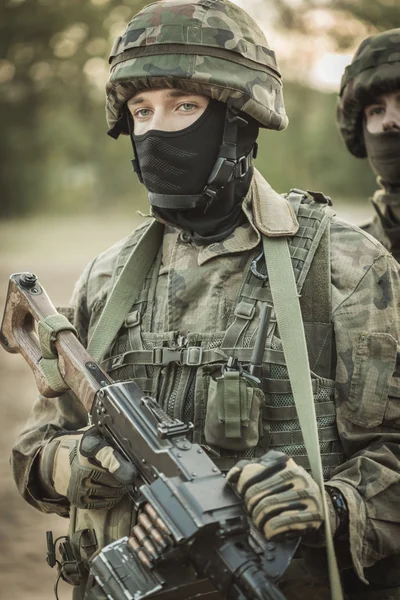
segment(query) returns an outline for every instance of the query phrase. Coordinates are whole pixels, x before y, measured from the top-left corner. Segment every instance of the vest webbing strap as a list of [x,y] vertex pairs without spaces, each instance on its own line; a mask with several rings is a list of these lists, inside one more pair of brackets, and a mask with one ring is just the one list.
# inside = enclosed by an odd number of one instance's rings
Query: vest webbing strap
[[161,243],[164,226],[158,221],[154,221],[146,230],[134,248],[118,278],[111,292],[88,344],[88,352],[97,362],[101,361],[116,336],[128,313],[141,291],[147,274],[156,256]]
[[301,429],[313,476],[320,488],[323,502],[326,545],[332,600],[343,600],[343,596],[331,530],[325,493],[322,465],[319,443],[315,407],[313,397],[306,342],[300,306],[287,239],[285,237],[279,238],[269,238],[263,235],[263,246],[280,337],[282,344]]

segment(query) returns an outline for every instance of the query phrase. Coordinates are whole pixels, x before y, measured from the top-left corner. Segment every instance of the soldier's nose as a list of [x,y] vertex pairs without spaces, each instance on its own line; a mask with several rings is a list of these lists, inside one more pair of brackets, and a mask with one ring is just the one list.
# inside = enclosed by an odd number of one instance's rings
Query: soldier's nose
[[395,108],[389,107],[386,111],[382,124],[382,127],[384,131],[396,130],[400,130],[400,109],[396,106]]

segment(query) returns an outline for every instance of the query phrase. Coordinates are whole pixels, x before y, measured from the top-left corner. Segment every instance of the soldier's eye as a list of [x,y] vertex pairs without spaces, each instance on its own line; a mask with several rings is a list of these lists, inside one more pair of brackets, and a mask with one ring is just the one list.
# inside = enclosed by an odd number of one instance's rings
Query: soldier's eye
[[192,103],[183,103],[177,108],[180,110],[182,110],[182,112],[189,112],[198,106]]
[[385,107],[382,105],[371,105],[366,108],[366,115],[369,116],[384,114],[385,110]]
[[135,111],[133,116],[139,118],[145,118],[149,116],[150,116],[151,112],[150,109],[142,108],[143,109],[138,109]]

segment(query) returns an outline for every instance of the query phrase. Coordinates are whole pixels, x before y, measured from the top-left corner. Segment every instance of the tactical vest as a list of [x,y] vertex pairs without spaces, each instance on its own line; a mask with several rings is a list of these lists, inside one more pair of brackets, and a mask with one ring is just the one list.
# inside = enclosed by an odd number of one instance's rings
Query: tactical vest
[[[144,287],[126,318],[115,342],[102,365],[115,381],[133,380],[148,394],[154,395],[169,415],[194,424],[193,441],[203,445],[221,470],[226,471],[241,458],[261,457],[269,448],[279,450],[293,457],[297,463],[309,469],[308,461],[277,327],[264,259],[260,247],[250,255],[234,308],[229,316],[227,329],[210,333],[193,332],[184,337],[175,331],[151,332],[152,315],[161,260],[161,250],[146,278]],[[292,204],[300,226],[297,234],[290,239],[290,251],[301,304],[307,342],[324,475],[328,480],[333,469],[343,462],[344,458],[336,426],[334,395],[335,354],[331,310],[330,244],[329,223],[333,214],[322,195],[293,190],[287,198]],[[230,359],[242,366],[248,365],[251,358],[257,326],[255,321],[261,305],[266,305],[269,316],[268,329],[260,376],[262,427],[256,446],[240,451],[207,443],[204,432],[210,392]],[[121,252],[114,274],[115,281],[136,244],[131,238]]]

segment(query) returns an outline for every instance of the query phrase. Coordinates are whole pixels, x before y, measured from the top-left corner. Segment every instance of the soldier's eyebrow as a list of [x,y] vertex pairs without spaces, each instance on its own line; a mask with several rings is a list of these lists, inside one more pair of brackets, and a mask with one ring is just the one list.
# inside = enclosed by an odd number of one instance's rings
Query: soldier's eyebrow
[[[200,94],[192,93],[187,91],[175,89],[172,90],[168,90],[166,95],[171,98],[182,97],[186,97],[197,96]],[[129,107],[130,106],[145,103],[146,99],[142,96],[132,97],[128,102]]]
[[170,90],[167,92],[167,96],[172,97],[192,96],[195,96],[199,94],[197,94],[183,90],[173,89],[174,90]]
[[142,96],[138,96],[133,98],[132,98],[128,100],[128,105],[134,105],[139,104],[144,102],[144,98]]

